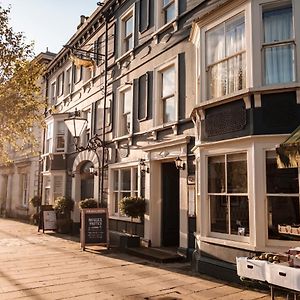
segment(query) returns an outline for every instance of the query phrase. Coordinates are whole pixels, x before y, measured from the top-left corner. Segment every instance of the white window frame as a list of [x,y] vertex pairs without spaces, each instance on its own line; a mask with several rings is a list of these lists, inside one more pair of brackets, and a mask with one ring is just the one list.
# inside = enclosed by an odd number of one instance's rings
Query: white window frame
[[178,18],[179,12],[179,0],[170,0],[170,3],[174,3],[175,5],[175,15],[173,19],[168,22],[165,22],[165,10],[170,4],[164,6],[163,4],[163,0],[156,0],[155,3],[155,18],[156,30],[163,29],[166,27],[168,27]]
[[[109,173],[110,190],[109,195],[110,195],[109,200],[109,204],[108,202],[109,208],[110,216],[112,216],[123,219],[129,220],[131,219],[121,214],[118,207],[118,211],[116,211],[116,199],[115,195],[118,195],[117,199],[120,201],[122,192],[126,192],[128,190],[121,190],[121,171],[128,170],[130,169],[131,174],[130,177],[130,196],[140,196],[141,194],[140,174],[139,167],[136,163],[126,164],[127,165],[117,166],[111,167]],[[117,171],[118,189],[116,190],[114,186],[116,180],[114,177]],[[136,188],[133,184],[137,183]]]
[[[118,102],[117,113],[117,120],[116,125],[117,133],[117,137],[128,136],[132,134],[133,130],[133,87],[130,85],[126,85],[121,87],[118,91],[117,95],[118,99],[117,104]],[[124,93],[128,91],[131,95],[131,104],[130,119],[130,126],[129,133],[124,133],[123,123],[124,113],[123,108],[124,110]]]
[[[120,17],[119,24],[119,51],[120,57],[124,56],[131,52],[134,49],[135,45],[135,6],[133,5]],[[133,28],[133,32],[129,35],[125,37],[126,32],[125,31],[125,25],[126,21],[131,18],[132,18]],[[132,47],[128,49],[126,49],[126,41],[124,41],[128,39],[128,36],[133,39],[132,40]]]
[[57,88],[56,84],[57,85],[56,81],[55,81],[51,83],[50,86],[50,105],[55,105],[57,100]]
[[[55,152],[66,152],[66,147],[67,135],[66,137],[67,129],[65,125],[63,120],[58,120],[54,122],[55,132]],[[59,148],[58,145],[58,139],[59,137],[63,137],[64,141],[64,146],[63,148]],[[59,128],[58,124],[59,122],[63,123],[64,127],[64,132],[62,133],[59,132]]]
[[[298,77],[297,67],[299,71],[299,63],[297,63],[297,51],[299,55],[299,46],[297,47],[296,37],[296,33],[297,29],[296,26],[296,22],[299,22],[299,18],[295,18],[296,14],[296,8],[299,16],[299,10],[300,6],[298,2],[298,10],[296,1],[290,0],[284,0],[282,1],[263,1],[260,5],[260,11],[261,33],[261,41],[260,39],[261,47],[261,73],[262,79],[261,77],[261,82],[263,86],[277,86],[281,85],[292,84],[296,82]],[[271,47],[278,44],[281,45],[293,45],[295,62],[294,60],[294,67],[293,74],[294,80],[289,82],[271,83],[270,84],[266,83],[265,65],[266,63],[264,57],[264,49]],[[292,7],[293,37],[288,40],[279,41],[264,43],[264,23],[263,14],[266,10],[269,11],[275,10],[283,7],[289,5]]]
[[[207,178],[205,189],[206,189],[207,201],[207,205],[206,203],[208,215],[207,222],[207,231],[208,237],[216,238],[230,241],[250,242],[251,232],[251,219],[250,186],[251,174],[249,164],[250,166],[249,154],[247,150],[242,150],[235,152],[218,153],[206,155],[205,159],[206,163],[205,162],[206,166],[205,170]],[[208,158],[216,156],[226,156],[234,154],[242,154],[246,154],[247,168],[247,193],[227,193],[229,192],[221,193],[208,193]],[[209,196],[212,195],[235,196],[243,196],[248,197],[248,201],[249,229],[249,236],[246,236],[231,234],[215,232],[211,231],[211,210]],[[226,176],[227,170],[227,161],[225,158],[225,185],[227,185],[227,180],[226,182],[227,174]],[[229,217],[229,227],[230,225],[230,216]],[[230,209],[227,213],[230,215]]]
[[56,87],[57,97],[58,97],[62,96],[64,92],[64,72],[62,72],[58,75],[57,80],[57,89]]
[[[156,101],[154,103],[154,122],[155,126],[164,125],[168,125],[173,124],[178,122],[179,108],[179,98],[178,94],[179,90],[179,83],[178,68],[179,64],[178,61],[179,57],[176,57],[155,69],[154,72],[155,97]],[[167,123],[164,123],[163,101],[164,100],[162,96],[162,73],[169,68],[173,66],[175,70],[175,89],[174,93],[175,111],[175,120]]]
[[54,122],[52,121],[48,123],[47,122],[46,130],[45,145],[46,153],[51,153],[53,152],[53,148],[54,130]]
[[273,245],[274,244],[278,245],[278,242],[283,243],[298,243],[298,241],[273,239],[270,239],[268,236],[269,215],[268,205],[269,197],[277,197],[275,196],[284,197],[298,197],[298,198],[300,202],[300,168],[298,168],[298,184],[299,190],[298,194],[294,193],[277,193],[279,194],[273,193],[268,193],[267,188],[267,170],[266,166],[267,160],[267,152],[272,152],[274,153],[276,157],[276,153],[275,149],[265,149],[264,154],[264,171],[265,169],[264,176],[264,186],[265,198],[264,196],[265,202],[265,215],[266,221],[265,219],[266,229],[266,240],[267,244]]
[[[196,82],[197,92],[197,103],[199,104],[204,102],[208,100],[211,101],[216,99],[209,99],[208,86],[208,81],[206,69],[206,32],[215,27],[239,14],[243,14],[245,19],[245,38],[246,60],[246,89],[250,86],[252,78],[252,64],[251,60],[252,48],[252,40],[247,37],[251,36],[251,30],[247,27],[249,27],[251,18],[250,7],[246,5],[241,5],[237,7],[236,6],[232,7],[225,12],[223,16],[217,18],[213,15],[207,19],[202,20],[198,23],[194,33],[191,39],[196,46],[197,50],[197,58],[196,56],[197,66],[196,70],[197,72]],[[232,94],[229,94],[222,97],[221,98],[228,98],[232,96]],[[240,90],[237,92],[233,93],[234,95],[238,93],[242,93],[246,90]],[[217,98],[218,101],[220,98]]]
[[[65,170],[61,171],[52,171],[51,174],[49,173],[43,175],[43,204],[47,204],[44,202],[46,202],[46,198],[45,198],[47,194],[48,193],[49,197],[49,203],[47,203],[48,204],[52,205],[54,204],[55,196],[55,195],[58,196],[59,195],[55,193],[55,185],[54,187],[55,179],[53,178],[60,176],[61,176],[62,180],[62,184],[59,186],[62,187],[62,188],[60,192],[61,196],[64,196],[66,191],[66,171]],[[47,192],[46,192],[47,189],[48,192]]]

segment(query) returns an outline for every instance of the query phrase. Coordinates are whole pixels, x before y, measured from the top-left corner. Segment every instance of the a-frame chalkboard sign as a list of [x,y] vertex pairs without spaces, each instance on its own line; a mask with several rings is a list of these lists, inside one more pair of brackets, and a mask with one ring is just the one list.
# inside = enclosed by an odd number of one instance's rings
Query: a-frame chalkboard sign
[[90,245],[98,245],[105,246],[109,249],[109,241],[108,218],[108,213],[107,208],[89,208],[81,210],[81,222],[80,237],[81,249],[85,251],[85,246]]
[[38,231],[43,230],[43,234],[45,230],[56,230],[56,215],[54,210],[53,209],[52,205],[42,205],[40,210],[39,219]]

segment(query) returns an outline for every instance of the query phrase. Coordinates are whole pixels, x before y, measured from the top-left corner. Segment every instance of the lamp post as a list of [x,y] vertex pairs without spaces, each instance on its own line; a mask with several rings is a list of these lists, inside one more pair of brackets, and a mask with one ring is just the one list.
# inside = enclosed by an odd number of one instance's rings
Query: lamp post
[[[100,175],[100,168],[104,169],[105,165],[104,166],[105,160],[104,156],[105,148],[103,142],[97,134],[88,140],[86,146],[79,146],[79,139],[81,135],[86,127],[88,122],[86,118],[82,118],[77,110],[75,110],[74,115],[64,120],[66,126],[70,132],[73,137],[76,152],[86,151],[85,150],[94,152],[97,158],[99,167],[99,172],[96,172],[93,167],[92,173],[90,169],[90,171],[93,175],[98,176],[98,206],[103,207],[103,180],[104,180],[102,171]],[[98,148],[103,148],[102,154],[103,158],[101,163],[99,155],[97,151]]]

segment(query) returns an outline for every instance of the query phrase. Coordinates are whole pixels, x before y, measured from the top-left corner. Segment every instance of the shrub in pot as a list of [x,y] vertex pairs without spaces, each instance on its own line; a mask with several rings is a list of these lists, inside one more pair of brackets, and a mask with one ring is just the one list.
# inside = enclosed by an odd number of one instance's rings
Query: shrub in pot
[[81,200],[79,203],[79,207],[80,209],[89,208],[97,208],[98,206],[98,204],[96,200],[92,198],[86,198],[88,199]]
[[[128,197],[124,197],[120,202],[120,211],[127,216],[131,218],[131,223],[133,219],[134,218],[140,218],[141,222],[143,219],[146,207],[145,200],[144,198],[136,196],[130,196]],[[132,233],[132,227],[131,229],[131,235]]]
[[70,197],[60,196],[55,199],[53,207],[56,213],[57,217],[57,231],[61,233],[67,233],[71,232],[72,228],[73,221],[71,219],[71,211],[73,211],[74,206],[74,202]]
[[42,200],[40,196],[36,195],[32,197],[29,201],[30,204],[35,208],[39,207],[40,205],[41,207],[41,200]]
[[36,207],[36,212],[30,216],[30,222],[35,225],[37,225],[39,222],[39,208],[41,205],[42,200],[40,196],[36,195],[29,200],[30,205],[32,205],[35,209]]

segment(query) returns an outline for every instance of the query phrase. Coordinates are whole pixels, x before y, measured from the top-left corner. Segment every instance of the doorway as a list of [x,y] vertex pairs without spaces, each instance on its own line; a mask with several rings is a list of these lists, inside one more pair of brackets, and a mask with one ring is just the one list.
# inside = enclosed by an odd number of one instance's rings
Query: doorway
[[90,167],[93,167],[93,163],[89,161],[82,166],[80,170],[81,182],[81,200],[87,199],[90,198],[94,198],[94,175],[90,173]]
[[167,247],[175,247],[179,246],[179,196],[179,171],[175,166],[174,162],[162,163],[162,233],[162,246]]

